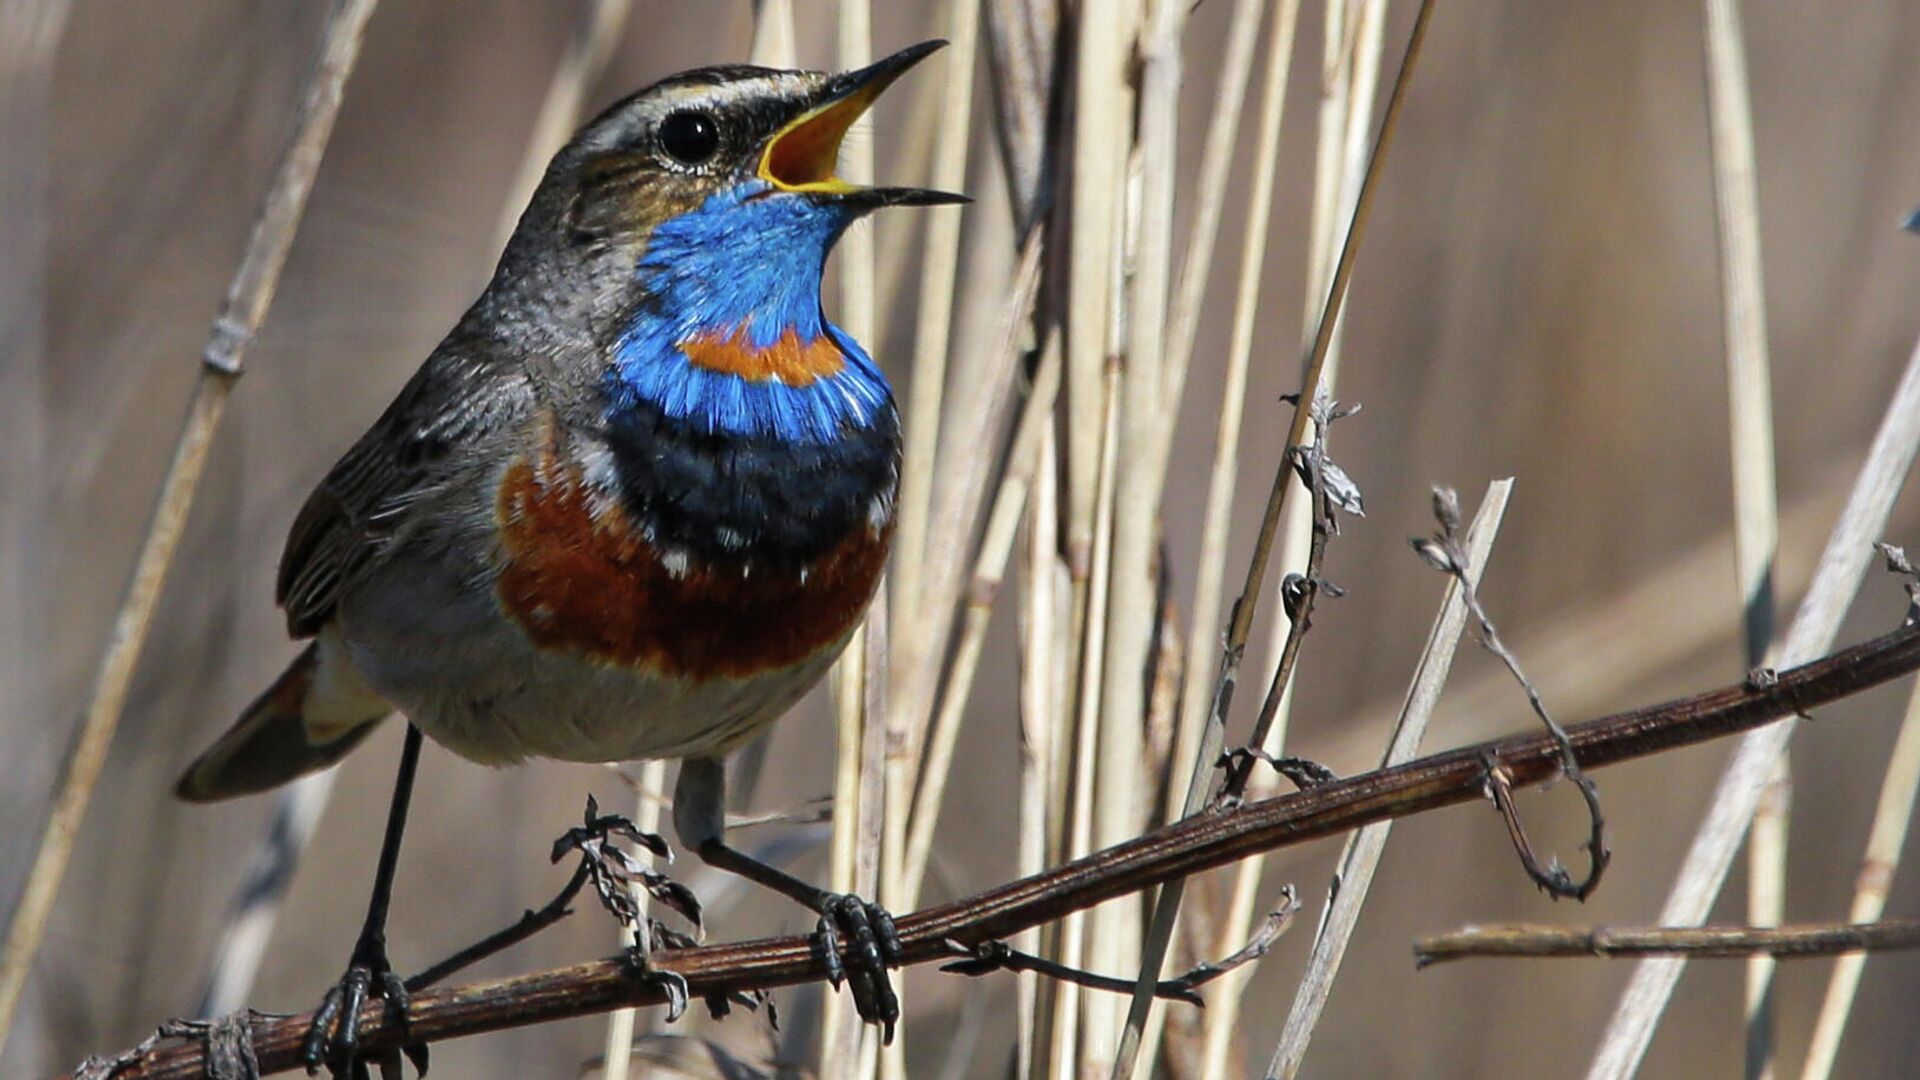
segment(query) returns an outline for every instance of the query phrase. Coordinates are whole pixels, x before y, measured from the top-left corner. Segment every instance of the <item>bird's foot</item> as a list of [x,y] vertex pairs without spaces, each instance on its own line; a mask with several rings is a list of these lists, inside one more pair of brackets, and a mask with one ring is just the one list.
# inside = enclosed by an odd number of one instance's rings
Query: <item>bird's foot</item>
[[[392,970],[382,946],[361,943],[342,978],[326,992],[302,1043],[301,1062],[311,1076],[324,1064],[336,1080],[356,1080],[368,1076],[367,1062],[360,1054],[360,1013],[370,994],[382,1001],[386,1020],[405,1029],[409,996],[402,979]],[[402,1048],[421,1076],[427,1072],[428,1054],[425,1044],[407,1044]],[[398,1077],[400,1052],[389,1049],[376,1060],[384,1076]]]
[[686,1011],[690,998],[687,980],[676,972],[657,966],[651,958],[651,948],[637,943],[625,950],[631,977],[644,984],[658,985],[663,991],[668,1009],[666,1020],[670,1024],[676,1022]]
[[[812,943],[827,969],[828,980],[836,989],[846,981],[861,1020],[882,1025],[884,1041],[890,1043],[899,1014],[899,1001],[891,985],[888,968],[898,964],[902,946],[892,916],[885,909],[851,894],[828,894]],[[840,954],[844,942],[845,960]]]

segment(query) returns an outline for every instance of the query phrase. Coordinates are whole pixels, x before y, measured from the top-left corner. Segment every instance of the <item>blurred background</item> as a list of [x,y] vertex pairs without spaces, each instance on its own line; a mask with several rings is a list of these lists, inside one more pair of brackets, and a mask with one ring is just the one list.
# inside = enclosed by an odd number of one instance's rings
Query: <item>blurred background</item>
[[[1471,509],[1491,478],[1518,481],[1482,594],[1550,705],[1568,721],[1735,681],[1745,671],[1733,563],[1722,326],[1698,3],[1665,0],[1603,5],[1457,0],[1439,6],[1352,286],[1338,396],[1367,408],[1335,431],[1334,454],[1366,493],[1367,511],[1333,544],[1326,571],[1349,595],[1321,602],[1301,670],[1290,747],[1347,775],[1374,765],[1445,582],[1411,558],[1405,538],[1430,531],[1428,486],[1456,485]],[[248,359],[0,1070],[35,1077],[138,1041],[161,1020],[189,1012],[271,798],[189,808],[169,796],[175,774],[293,655],[271,596],[281,539],[311,485],[377,414],[489,277],[539,104],[580,14],[578,5],[386,0],[375,14],[272,311]],[[0,905],[16,897],[193,380],[206,332],[280,152],[325,13],[324,4],[177,0],[166,4],[79,2],[0,51],[0,617]],[[1782,620],[1790,615],[1920,326],[1920,240],[1897,227],[1920,198],[1920,17],[1903,0],[1745,2],[1777,432]],[[1399,824],[1306,1066],[1312,1077],[1579,1076],[1631,967],[1619,961],[1474,962],[1415,972],[1409,939],[1475,921],[1652,922],[1730,745],[1722,742],[1602,773],[1616,861],[1586,906],[1553,905],[1523,877],[1496,816],[1472,805]],[[545,855],[590,792],[619,807],[633,796],[609,769],[543,763],[497,773],[431,749],[424,762],[389,930],[397,966],[409,971],[517,917],[565,880]],[[1277,399],[1296,383],[1319,87],[1320,4],[1305,3],[1292,70],[1226,580],[1237,584],[1290,413]],[[391,724],[344,764],[247,1000],[262,1010],[305,1010],[340,969],[364,911],[400,730]],[[1842,920],[1906,687],[1897,685],[1825,710],[1795,743],[1787,914],[1798,920]],[[926,899],[940,901],[1013,877],[1018,745],[1015,610],[1000,605],[961,739]],[[1161,506],[1172,599],[1189,603],[1249,180],[1236,167]],[[921,969],[907,975],[911,1075],[1006,1076],[1014,1035],[1011,975],[970,981]],[[676,69],[747,58],[753,17],[745,1],[638,0],[585,104],[589,112]],[[1011,216],[984,89],[976,100],[954,352],[990,348],[1014,260]],[[1737,1076],[1742,1065],[1741,964],[1693,964],[1655,1041],[1644,1076]],[[1278,1035],[1338,847],[1329,841],[1273,857],[1262,896],[1294,882],[1308,910],[1248,983],[1234,1052],[1257,1069]],[[590,1018],[436,1045],[437,1076],[575,1077],[601,1053],[606,1021]],[[1838,1074],[1911,1075],[1920,962],[1897,953],[1870,961]],[[832,708],[824,689],[777,727],[753,810],[780,810],[832,790]],[[1527,727],[1526,703],[1482,652],[1465,648],[1427,744],[1436,749]],[[1175,236],[1183,244],[1230,5],[1206,0],[1190,16]],[[615,927],[593,906],[473,974],[532,970],[610,953]],[[941,80],[923,71],[884,99],[871,140],[880,178],[914,183],[903,156]],[[797,908],[728,890],[683,862],[720,940],[805,928]],[[1829,964],[1809,960],[1779,973],[1779,1046],[1787,1063],[1803,1053]],[[904,392],[911,379],[912,284],[893,289],[872,349]],[[876,53],[942,33],[941,4],[875,4]],[[804,67],[834,66],[834,5],[797,2],[794,46]],[[1854,641],[1895,625],[1905,600],[1876,570],[1841,637]],[[1564,786],[1527,802],[1541,829],[1571,859],[1581,831],[1576,802]],[[752,1057],[771,1045],[762,1018],[682,1021]],[[805,874],[823,874],[826,830],[776,826]],[[775,994],[803,1061],[816,992]],[[901,212],[876,222],[881,249],[915,250],[922,219]],[[1897,873],[1888,916],[1920,916],[1920,869]],[[1404,45],[1413,5],[1392,3],[1384,32],[1389,73]],[[1915,543],[1920,504],[1903,499],[1888,539]],[[1716,917],[1745,917],[1739,869]],[[1238,140],[1250,160],[1256,137],[1251,102]]]

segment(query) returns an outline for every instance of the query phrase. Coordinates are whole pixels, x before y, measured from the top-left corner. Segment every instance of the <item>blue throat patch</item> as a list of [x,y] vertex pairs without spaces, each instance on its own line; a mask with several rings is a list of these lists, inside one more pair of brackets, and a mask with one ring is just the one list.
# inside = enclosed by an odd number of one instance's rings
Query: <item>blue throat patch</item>
[[[616,342],[608,379],[610,419],[644,399],[671,416],[713,433],[774,436],[797,442],[825,443],[837,440],[846,424],[864,428],[891,405],[891,393],[883,373],[855,340],[824,319],[819,295],[826,256],[853,217],[831,203],[800,196],[770,194],[771,184],[755,179],[710,197],[698,208],[656,225],[636,271],[650,298]],[[776,374],[745,375],[693,362],[688,350],[719,341],[744,361],[811,346],[808,356],[818,358],[830,344],[841,356],[836,370],[790,381]]]

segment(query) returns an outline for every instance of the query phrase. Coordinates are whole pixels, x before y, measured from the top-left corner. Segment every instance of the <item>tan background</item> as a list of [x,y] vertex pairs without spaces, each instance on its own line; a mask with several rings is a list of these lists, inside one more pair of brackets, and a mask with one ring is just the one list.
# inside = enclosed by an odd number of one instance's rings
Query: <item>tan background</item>
[[[1347,773],[1372,761],[1440,590],[1403,544],[1426,528],[1426,486],[1451,482],[1473,503],[1490,477],[1519,479],[1485,594],[1548,697],[1569,719],[1733,680],[1741,671],[1731,560],[1721,340],[1696,3],[1575,4],[1459,0],[1441,5],[1354,287],[1340,396],[1367,408],[1336,431],[1335,453],[1366,491],[1370,515],[1335,546],[1328,569],[1353,595],[1323,608],[1307,652],[1295,747]],[[539,99],[574,16],[572,5],[391,0],[378,11],[276,303],[237,394],[1,1074],[30,1077],[133,1041],[192,1002],[216,927],[271,800],[188,809],[166,796],[174,773],[292,655],[269,599],[281,537],[306,490],[387,400],[488,276],[498,220]],[[93,661],[178,423],[204,333],[274,161],[318,25],[321,4],[78,3],[61,42],[52,95],[43,393],[35,406],[46,448],[38,483],[0,492],[0,516],[32,522],[30,604],[0,620],[19,684],[0,704],[0,897],[16,892]],[[1901,0],[1818,4],[1751,0],[1748,23],[1789,581],[1802,581],[1920,324],[1920,241],[1895,225],[1920,199],[1920,12]],[[1307,1066],[1309,1076],[1569,1076],[1581,1072],[1629,968],[1597,961],[1411,968],[1409,937],[1476,919],[1649,920],[1657,907],[1727,748],[1716,745],[1603,774],[1617,860],[1609,882],[1585,909],[1549,903],[1523,879],[1490,812],[1467,807],[1400,826]],[[543,764],[500,774],[430,751],[400,872],[392,936],[397,964],[410,969],[512,918],[562,880],[544,853],[590,789],[612,804],[629,798],[604,770]],[[350,759],[294,889],[253,1000],[264,1009],[304,1009],[340,968],[364,908],[398,728]],[[1797,744],[1789,915],[1812,920],[1842,916],[1903,690],[1887,688],[1830,711]],[[1281,433],[1300,314],[1319,29],[1307,3],[1295,66],[1236,546],[1238,568]],[[959,759],[934,899],[1001,880],[1012,867],[1013,630],[1002,620]],[[677,68],[745,57],[745,4],[642,1],[592,108]],[[1740,1070],[1739,965],[1696,965],[1661,1030],[1643,1075],[1729,1077]],[[1177,590],[1189,589],[1226,322],[1220,302],[1202,332],[1165,507]],[[1904,1077],[1920,1058],[1916,960],[1871,962],[1839,1074]],[[436,1076],[567,1077],[601,1049],[603,1022],[583,1020],[437,1046]],[[913,973],[913,1074],[935,1076],[967,995],[986,994],[987,1030],[965,1075],[1003,1076],[1012,984]],[[782,725],[759,807],[778,807],[829,789],[830,731],[820,698]],[[1464,654],[1433,745],[1521,727],[1524,701],[1495,687],[1486,657]],[[1286,940],[1255,978],[1243,1025],[1249,1053],[1265,1061],[1304,951],[1306,933]],[[1183,121],[1191,178],[1228,4],[1198,8],[1187,49],[1195,81]],[[485,970],[530,969],[608,952],[612,928],[591,911]],[[1779,987],[1784,1060],[1797,1065],[1827,968],[1812,961],[1784,968]],[[932,5],[879,4],[874,40],[884,51],[933,34]],[[800,928],[797,911],[758,902],[715,912],[722,937]],[[1844,636],[1861,638],[1898,620],[1899,590],[1877,573]],[[1275,859],[1271,875],[1319,901],[1332,846]],[[997,252],[973,260],[975,328],[989,325],[1007,261]],[[832,8],[800,4],[802,60],[831,64]],[[882,108],[875,140],[883,178],[901,131],[924,77]],[[1896,880],[1889,915],[1919,915],[1912,869]],[[1002,178],[983,164],[971,183],[990,221]],[[1236,257],[1242,176],[1231,194],[1221,265]],[[1645,585],[1690,557],[1704,569],[1647,598]],[[808,994],[780,994],[789,1027],[809,1032]],[[721,1035],[755,1046],[761,1022],[738,1016]],[[1411,9],[1397,5],[1386,39],[1397,57]],[[1893,539],[1915,540],[1916,506],[1898,511]],[[1598,622],[1597,609],[1638,596],[1625,621]],[[903,380],[904,333],[879,356]],[[1560,790],[1530,806],[1537,816],[1569,810]],[[1719,627],[1704,639],[1677,629],[1704,614]]]

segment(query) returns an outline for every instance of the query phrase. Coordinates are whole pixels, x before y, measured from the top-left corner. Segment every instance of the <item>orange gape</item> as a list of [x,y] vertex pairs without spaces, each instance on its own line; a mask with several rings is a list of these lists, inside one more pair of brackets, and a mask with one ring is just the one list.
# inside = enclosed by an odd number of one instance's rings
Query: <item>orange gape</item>
[[720,677],[745,678],[792,666],[841,638],[861,619],[884,566],[890,530],[858,526],[801,573],[693,560],[678,574],[663,565],[655,548],[632,526],[617,498],[597,499],[585,488],[578,465],[559,461],[551,445],[541,451],[538,470],[524,458],[509,469],[499,489],[498,513],[506,560],[495,589],[502,608],[542,647],[571,650],[611,664],[646,668],[698,682]]
[[825,333],[802,344],[795,329],[789,327],[770,345],[760,349],[750,343],[744,326],[723,337],[716,333],[704,333],[681,343],[679,348],[694,366],[759,382],[777,380],[789,386],[804,387],[818,379],[838,374],[846,363],[839,348]]

